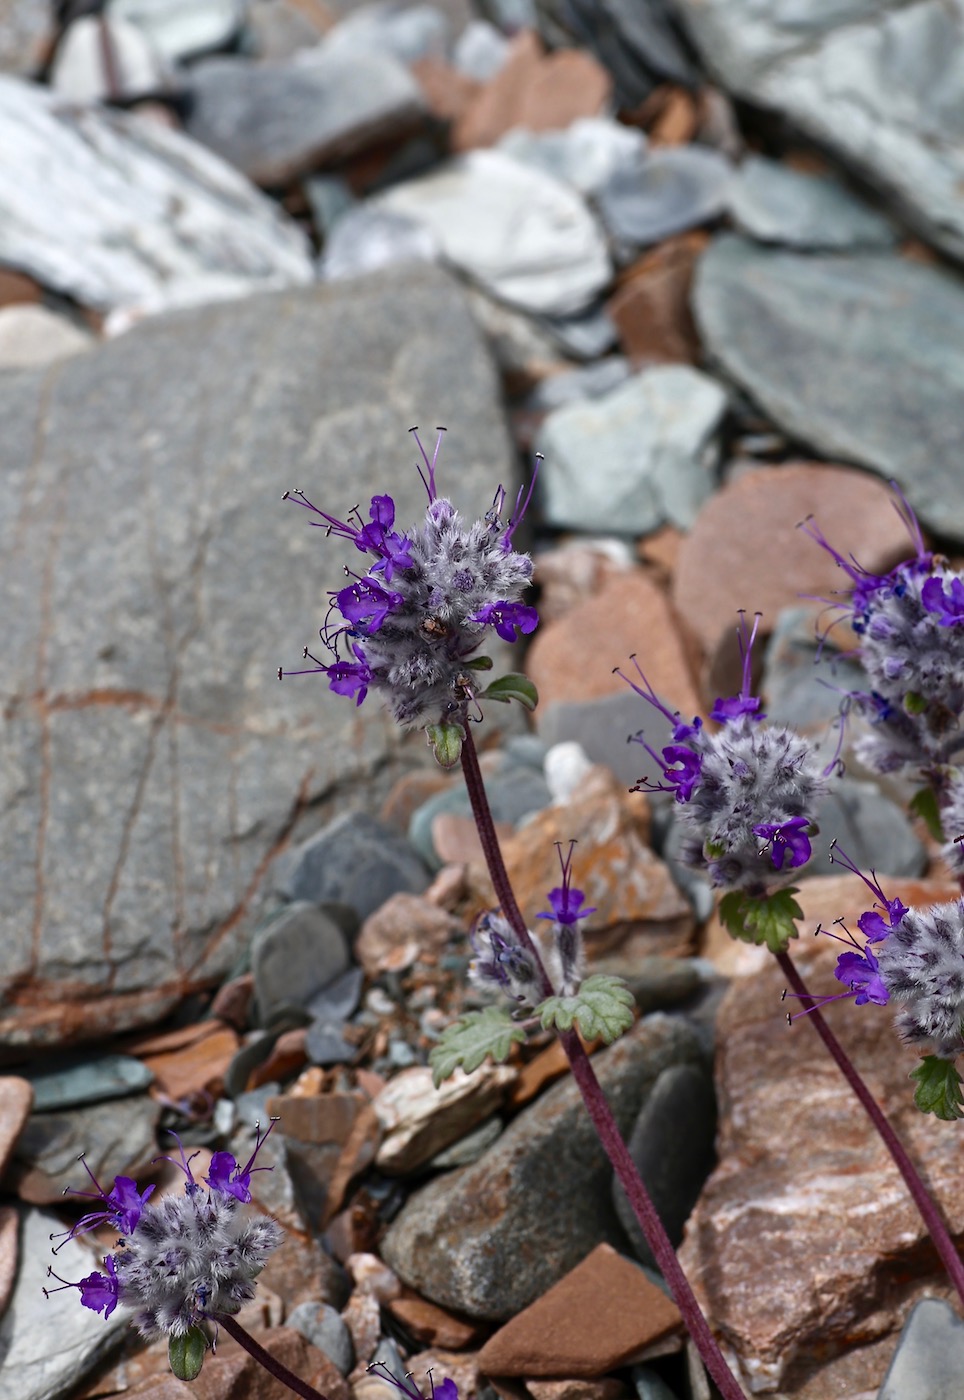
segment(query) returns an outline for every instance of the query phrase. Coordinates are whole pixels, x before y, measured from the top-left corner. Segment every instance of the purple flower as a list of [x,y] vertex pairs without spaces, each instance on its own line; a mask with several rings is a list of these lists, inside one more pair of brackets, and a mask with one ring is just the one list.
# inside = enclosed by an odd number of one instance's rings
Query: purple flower
[[204,1179],[211,1189],[233,1197],[244,1205],[251,1201],[251,1176],[254,1171],[265,1171],[273,1168],[253,1166],[257,1156],[277,1120],[272,1118],[266,1131],[262,1134],[259,1124],[256,1128],[256,1145],[246,1165],[242,1168],[230,1152],[220,1151],[213,1154],[209,1171]]
[[95,1188],[95,1192],[84,1192],[71,1189],[71,1194],[88,1199],[101,1201],[104,1208],[84,1215],[71,1230],[64,1232],[61,1244],[55,1247],[54,1254],[67,1242],[98,1227],[105,1222],[109,1223],[125,1236],[133,1232],[155,1187],[150,1184],[142,1194],[132,1179],[121,1176],[117,1177],[110,1192],[104,1192],[82,1156],[83,1166]]
[[547,896],[552,911],[539,913],[536,917],[551,920],[563,925],[572,925],[596,912],[596,907],[582,909],[585,896],[583,891],[571,885],[572,858],[575,842],[572,841],[565,859],[561,854],[561,843],[556,843],[562,872],[562,885],[549,891]]
[[392,497],[385,495],[372,497],[370,512],[370,524],[359,529],[355,538],[356,547],[363,552],[371,552],[380,556],[372,568],[384,573],[385,581],[390,581],[396,568],[412,568],[411,542],[405,537],[390,530],[395,518],[395,506]]
[[364,653],[359,645],[350,643],[356,661],[341,660],[320,668],[327,672],[329,679],[329,689],[339,695],[356,696],[356,705],[361,705],[365,698],[373,677]]
[[782,870],[788,856],[791,869],[805,865],[812,855],[812,846],[807,834],[811,822],[804,816],[796,816],[782,823],[767,823],[754,826],[753,832],[768,844],[774,868]]
[[683,744],[665,746],[662,751],[664,776],[668,785],[668,790],[675,790],[675,801],[682,803],[689,801],[702,773],[702,756]]
[[335,605],[352,626],[362,626],[369,634],[377,631],[391,612],[401,607],[403,600],[401,594],[385,589],[373,578],[363,578],[356,583],[348,586],[334,594]]
[[945,590],[939,577],[931,577],[923,586],[921,592],[921,601],[927,611],[940,614],[938,621],[941,626],[951,626],[964,622],[964,582],[958,577],[952,578],[949,590]]
[[523,604],[499,600],[487,604],[465,620],[483,625],[494,624],[498,636],[509,643],[517,641],[517,631],[527,635],[531,634],[538,624],[538,613],[536,609]]
[[872,1002],[877,1005],[886,1005],[890,998],[888,990],[880,976],[878,960],[870,947],[866,947],[863,952],[849,951],[839,955],[834,975],[836,979],[850,988],[851,992],[855,992],[855,1004],[859,1006]]
[[746,717],[759,721],[766,717],[763,713],[758,713],[762,700],[750,694],[752,657],[752,648],[759,628],[760,614],[755,615],[752,631],[747,628],[745,613],[741,609],[737,634],[742,666],[742,682],[739,694],[728,698],[718,698],[712,708],[710,718],[722,724]]
[[80,1292],[82,1306],[98,1313],[103,1312],[105,1320],[111,1316],[119,1300],[120,1288],[113,1256],[107,1255],[104,1259],[106,1275],[96,1271],[76,1283],[64,1280],[48,1266],[47,1276],[58,1280],[59,1287],[52,1289],[43,1288],[44,1295],[49,1298],[52,1293],[68,1288],[77,1288]]
[[867,911],[858,918],[858,926],[868,941],[879,942],[883,940],[908,912],[908,907],[897,897],[888,901],[876,877],[875,872],[871,871],[869,876],[860,870],[849,856],[839,848],[834,839],[830,848],[830,863],[841,865],[859,877],[875,896],[887,919],[886,924],[882,915],[876,910]]

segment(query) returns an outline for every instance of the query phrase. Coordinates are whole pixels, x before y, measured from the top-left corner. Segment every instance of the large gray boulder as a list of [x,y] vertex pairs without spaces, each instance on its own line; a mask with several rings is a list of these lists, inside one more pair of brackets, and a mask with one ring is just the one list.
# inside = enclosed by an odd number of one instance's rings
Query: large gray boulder
[[89,1038],[156,1019],[189,989],[217,980],[233,965],[251,922],[267,870],[304,806],[338,793],[351,806],[371,799],[366,779],[394,748],[394,732],[371,697],[362,709],[329,693],[323,676],[276,679],[279,663],[297,669],[303,645],[316,635],[348,554],[280,496],[292,486],[338,515],[386,490],[396,498],[399,523],[417,520],[427,503],[406,429],[445,421],[451,429],[438,478],[467,512],[485,511],[500,480],[510,483],[511,455],[493,366],[456,287],[442,271],[428,268],[336,286],[259,296],[153,319],[114,342],[46,370],[0,374],[0,592],[4,598],[5,661],[0,687],[0,848],[5,853],[0,895],[0,1039],[13,1045]]

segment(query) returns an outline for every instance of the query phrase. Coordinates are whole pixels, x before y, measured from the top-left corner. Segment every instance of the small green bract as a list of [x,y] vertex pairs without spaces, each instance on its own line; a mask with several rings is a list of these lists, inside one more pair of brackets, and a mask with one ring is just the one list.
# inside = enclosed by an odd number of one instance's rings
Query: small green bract
[[172,1371],[177,1378],[186,1382],[194,1381],[201,1372],[205,1353],[208,1347],[208,1341],[201,1327],[194,1325],[181,1335],[172,1335],[169,1340],[169,1359]]
[[931,1113],[941,1121],[954,1121],[964,1116],[964,1103],[961,1090],[961,1078],[952,1062],[935,1056],[926,1056],[909,1076],[917,1082],[914,1095],[915,1104],[923,1113]]
[[466,1014],[442,1032],[439,1043],[430,1053],[430,1062],[433,1072],[433,1081],[436,1088],[460,1066],[468,1073],[478,1068],[487,1057],[500,1063],[507,1059],[513,1043],[525,1041],[525,1031],[513,1021],[507,1011],[495,1006],[489,1006],[480,1011]]
[[798,892],[797,888],[790,886],[765,897],[757,897],[738,890],[730,891],[720,900],[719,913],[722,922],[733,937],[752,944],[765,945],[775,954],[786,953],[791,939],[798,937],[795,922],[803,917],[803,912],[793,896]]
[[596,973],[587,978],[573,996],[551,996],[536,1009],[544,1029],[556,1028],[561,1031],[568,1031],[576,1024],[583,1037],[588,1040],[600,1039],[606,1044],[610,1044],[633,1025],[634,997],[621,978]]
[[425,729],[428,742],[439,765],[447,770],[459,764],[462,747],[465,737],[465,731],[462,725],[457,723],[427,725]]

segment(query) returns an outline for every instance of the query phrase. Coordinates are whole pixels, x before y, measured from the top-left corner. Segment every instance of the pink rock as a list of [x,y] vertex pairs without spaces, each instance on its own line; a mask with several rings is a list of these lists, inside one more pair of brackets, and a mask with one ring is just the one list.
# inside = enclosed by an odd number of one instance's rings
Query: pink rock
[[32,1086],[28,1081],[17,1076],[5,1075],[0,1077],[0,1177],[8,1164],[17,1140],[31,1111],[34,1096]]
[[372,979],[385,970],[393,956],[414,944],[414,957],[422,950],[438,953],[443,950],[452,934],[460,928],[459,922],[438,905],[421,896],[402,892],[392,896],[377,910],[366,919],[354,947],[355,956]]
[[19,1254],[18,1241],[18,1213],[13,1206],[0,1206],[0,1316],[5,1311],[12,1292],[16,1277]]

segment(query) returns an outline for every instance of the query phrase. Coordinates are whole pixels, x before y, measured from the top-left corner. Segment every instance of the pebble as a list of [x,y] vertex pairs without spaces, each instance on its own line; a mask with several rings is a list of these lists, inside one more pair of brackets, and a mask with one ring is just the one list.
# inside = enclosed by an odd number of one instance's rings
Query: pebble
[[[503,1320],[523,1311],[603,1240],[617,1243],[622,1237],[608,1197],[611,1169],[587,1119],[578,1089],[570,1078],[548,1090],[518,1114],[479,1162],[437,1178],[413,1192],[389,1227],[380,1246],[384,1258],[407,1285],[439,1305],[475,1319]],[[672,1064],[698,1063],[699,1051],[691,1033],[684,1025],[659,1015],[647,1018],[607,1050],[599,1052],[592,1060],[621,1130],[626,1133],[660,1072]]]
[[93,344],[93,338],[64,317],[55,314],[42,306],[22,304],[3,307],[0,311],[0,373],[4,370],[44,366],[85,351]]
[[[349,963],[349,951],[341,929],[314,904],[296,896],[295,901],[256,935],[252,943],[251,956],[259,1018],[263,1025],[268,1025],[289,1007],[306,1008],[318,992],[346,971]],[[297,880],[292,882],[292,890],[300,889]],[[302,875],[300,885],[307,883]]]
[[783,607],[772,621],[773,629],[766,647],[761,685],[770,722],[786,724],[803,734],[826,735],[832,722],[840,712],[841,690],[862,689],[867,678],[858,661],[841,654],[840,648],[850,650],[852,634],[847,627],[837,627],[821,645],[819,638],[822,604]]
[[845,250],[859,247],[884,248],[893,246],[896,236],[893,227],[885,218],[861,202],[834,177],[806,174],[780,162],[750,155],[743,161],[730,187],[729,210],[737,228],[758,241],[811,250]]
[[81,16],[70,23],[58,44],[50,74],[50,86],[68,101],[82,103],[121,99],[128,102],[160,93],[173,86],[170,71],[141,29],[119,17],[107,15]]
[[547,376],[538,383],[526,400],[526,406],[529,410],[540,413],[551,411],[572,403],[599,398],[624,384],[631,375],[631,367],[624,357],[615,355],[606,357],[594,363]]
[[637,1400],[678,1400],[677,1395],[666,1383],[650,1366],[638,1365],[631,1368],[631,1379],[637,1395]]
[[155,1077],[150,1067],[132,1056],[112,1054],[79,1060],[75,1057],[27,1075],[33,1087],[33,1111],[61,1110],[100,1102],[141,1092],[150,1086]]
[[646,147],[646,138],[637,128],[625,125],[605,116],[579,117],[560,131],[536,132],[521,123],[505,134],[498,143],[499,148],[515,159],[538,168],[571,185],[584,195],[591,196],[618,170],[637,166]]
[[383,1131],[383,1138],[376,1156],[376,1166],[385,1173],[403,1175],[415,1172],[442,1151],[463,1139],[465,1135],[498,1110],[517,1076],[514,1067],[487,1062],[470,1074],[458,1070],[435,1089],[432,1070],[425,1066],[412,1066],[395,1075],[372,1102]]
[[[486,789],[493,818],[501,827],[514,827],[545,807],[549,801],[549,790],[541,773],[534,770],[528,765],[510,766],[507,762],[496,772],[486,777]],[[436,821],[442,814],[471,818],[471,806],[463,780],[459,780],[421,805],[414,813],[409,825],[409,839],[426,863],[436,870],[448,862],[443,852],[436,847],[433,836]]]
[[686,365],[665,365],[641,371],[607,394],[562,406],[549,413],[537,437],[536,446],[546,459],[540,474],[541,499],[547,523],[557,527],[646,535],[668,521],[684,528],[692,525],[702,504],[712,495],[718,448],[716,434],[727,406],[726,390],[706,375]]
[[355,1288],[341,1314],[351,1336],[356,1360],[356,1371],[366,1366],[373,1358],[379,1342],[381,1329],[379,1301],[374,1295]]
[[[632,1130],[627,1146],[674,1248],[681,1243],[684,1226],[715,1163],[716,1101],[709,1067],[689,1065],[668,1068],[659,1076]],[[657,1264],[620,1182],[613,1180],[613,1198],[617,1213],[638,1259],[654,1268]]]
[[602,219],[612,237],[629,249],[641,248],[718,218],[726,209],[733,168],[729,160],[719,152],[700,146],[691,145],[647,151],[634,169],[619,168],[595,192],[595,199]]
[[484,84],[455,125],[451,135],[452,150],[459,152],[495,145],[513,127],[535,132],[569,127],[576,119],[596,116],[608,107],[613,86],[608,72],[587,51],[568,47],[546,55],[538,35],[526,29],[511,38],[505,60],[493,77]]
[[391,1300],[401,1297],[402,1287],[394,1272],[376,1255],[368,1252],[359,1252],[350,1256],[346,1262],[346,1267],[358,1290],[375,1298],[380,1305],[385,1305]]
[[878,1394],[878,1400],[954,1400],[960,1386],[960,1379],[964,1365],[964,1324],[953,1308],[943,1299],[925,1298],[916,1304],[903,1328],[893,1360]]
[[623,270],[615,292],[607,303],[609,313],[617,329],[622,350],[636,366],[655,363],[695,363],[700,357],[699,339],[690,307],[690,298],[695,266],[708,241],[704,233],[691,232],[661,242],[643,257]]
[[323,253],[318,266],[318,275],[324,281],[337,281],[361,276],[398,263],[415,262],[433,263],[439,260],[441,248],[431,228],[404,214],[388,209],[371,208],[368,203],[361,203],[348,209],[337,218],[326,238]]
[[286,1325],[301,1333],[310,1343],[328,1356],[343,1376],[347,1376],[355,1364],[354,1348],[350,1331],[338,1311],[328,1304],[306,1302],[293,1309],[286,1319]]
[[[957,541],[964,541],[964,498],[959,491],[957,469],[945,450],[957,424],[958,388],[964,369],[964,289],[955,275],[890,253],[824,255],[766,248],[729,234],[715,240],[701,261],[694,287],[694,307],[705,349],[784,431],[832,458],[839,455],[873,470],[886,480],[896,479],[924,524]],[[889,391],[894,383],[913,387],[911,412],[904,397]],[[841,362],[849,365],[846,376],[837,372]],[[844,547],[856,553],[853,538]]]
[[19,1260],[19,1220],[16,1208],[8,1205],[0,1206],[0,1317],[4,1313],[8,1305],[15,1285]]
[[168,0],[109,0],[106,8],[111,16],[127,20],[144,32],[154,47],[169,60],[181,60],[226,47],[237,35],[245,18],[246,0],[193,0],[190,5],[172,3]]
[[2,1075],[0,1079],[0,1177],[1,1179],[11,1158],[20,1135],[28,1121],[33,1106],[34,1092],[33,1084],[28,1079],[14,1075]]
[[597,1377],[624,1364],[650,1344],[680,1330],[683,1323],[676,1305],[649,1280],[640,1268],[603,1242],[536,1301],[528,1306],[491,1337],[479,1354],[479,1366],[494,1375]]
[[[840,587],[840,570],[832,558],[796,527],[810,515],[832,540],[872,572],[886,571],[912,551],[906,530],[892,507],[892,492],[867,474],[846,468],[806,462],[788,462],[777,466],[758,467],[727,482],[703,507],[694,526],[682,541],[673,590],[674,605],[707,652],[712,653],[724,634],[735,633],[738,608],[761,610],[768,631],[782,608],[798,604],[801,595],[825,596]],[[648,672],[648,657],[640,648],[640,662]],[[837,540],[837,531],[845,527],[847,537]]]
[[278,875],[279,891],[288,899],[319,904],[325,901],[336,901],[350,906],[362,922],[392,895],[401,891],[420,894],[428,884],[428,873],[415,851],[396,830],[363,811],[345,812],[288,854]]
[[[476,1128],[471,1129],[455,1142],[433,1156],[428,1164],[432,1170],[446,1170],[467,1165],[479,1160],[501,1134],[504,1124],[499,1117],[493,1116]],[[514,1105],[517,1101],[516,1094],[518,1079],[509,1088],[509,1102]]]
[[82,1152],[92,1173],[101,1181],[112,1180],[118,1175],[136,1176],[156,1154],[156,1132],[162,1106],[145,1094],[73,1108],[32,1114],[20,1134],[6,1180],[22,1199],[37,1206],[60,1202],[66,1187],[87,1190],[87,1176],[77,1161]]
[[510,42],[506,36],[495,24],[480,18],[472,18],[455,41],[452,53],[453,63],[460,72],[477,82],[483,83],[492,79],[504,64],[509,54]]
[[419,1344],[462,1350],[480,1341],[481,1329],[473,1323],[462,1320],[425,1299],[413,1297],[399,1297],[389,1302],[388,1307],[390,1313]]
[[415,217],[435,234],[446,260],[498,298],[530,312],[563,315],[583,310],[610,280],[611,268],[603,234],[577,193],[563,183],[496,150],[475,150],[450,160],[423,178],[402,183],[372,199],[371,206]]
[[839,868],[830,862],[829,845],[834,838],[861,869],[876,869],[879,874],[902,878],[921,876],[928,866],[928,854],[913,828],[904,808],[882,793],[876,782],[859,780],[848,775],[831,782],[829,791],[816,806],[815,819],[820,832],[820,841],[815,846],[814,857],[806,867],[808,875],[835,875]]
[[369,977],[374,978],[386,970],[398,971],[416,961],[421,951],[440,953],[453,935],[461,928],[460,922],[444,909],[429,903],[423,896],[400,893],[390,897],[383,905],[366,919],[354,948],[354,953]]

